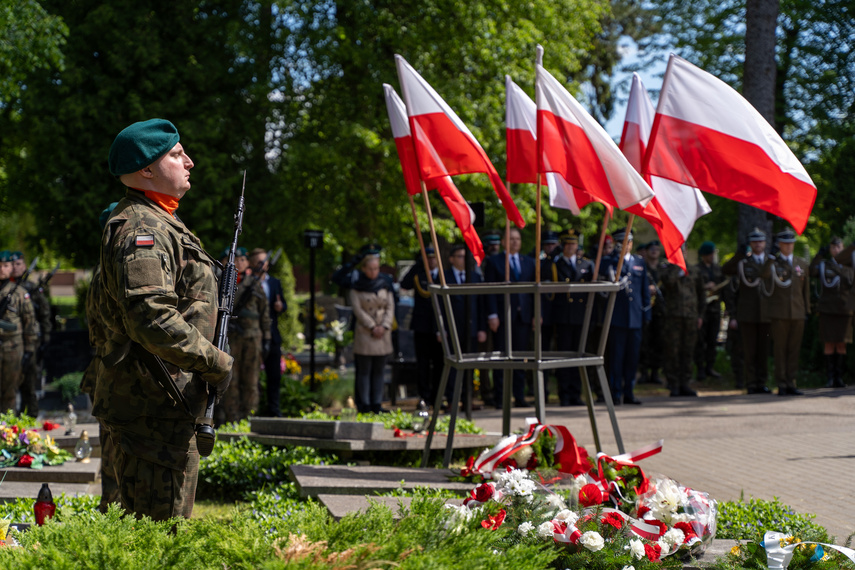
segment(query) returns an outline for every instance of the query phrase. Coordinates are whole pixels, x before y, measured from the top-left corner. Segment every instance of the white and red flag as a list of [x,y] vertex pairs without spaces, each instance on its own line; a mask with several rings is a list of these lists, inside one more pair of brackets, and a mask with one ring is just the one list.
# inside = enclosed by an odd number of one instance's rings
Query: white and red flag
[[653,199],[653,191],[636,170],[632,167],[608,134],[558,81],[538,63],[536,80],[538,171],[542,173],[553,172],[559,174],[575,189],[581,189],[594,199],[621,209],[639,213]]
[[816,188],[803,166],[768,122],[738,93],[724,82],[672,53],[667,68],[644,163],[645,173],[738,201],[764,210],[788,220],[797,232],[803,233],[816,198]]
[[[687,270],[681,247],[690,234],[697,219],[711,211],[701,192],[696,188],[654,176],[646,177],[656,195],[640,215],[646,219],[653,217],[661,220],[661,227],[655,226],[668,260]],[[636,72],[633,77],[621,139],[620,147],[630,164],[640,173],[654,119],[655,111],[640,78]]]
[[408,115],[421,180],[427,181],[446,176],[480,172],[488,174],[494,189],[503,205],[509,219],[521,228],[526,225],[523,219],[496,170],[480,144],[456,114],[438,94],[400,55],[396,55],[396,64]]
[[[507,179],[509,183],[537,183],[537,108],[534,102],[510,77],[506,75],[506,124],[507,158]],[[574,189],[560,174],[550,172],[545,175],[551,206],[570,210],[575,215],[580,215],[580,209],[592,201],[591,197],[585,193]]]
[[[414,195],[422,193],[417,162],[405,105],[393,88],[389,84],[384,84],[384,91],[388,114],[408,193]],[[479,266],[484,257],[483,245],[474,227],[475,214],[448,175],[426,182],[426,188],[431,189],[436,188],[451,212],[454,219],[463,236],[465,242]]]

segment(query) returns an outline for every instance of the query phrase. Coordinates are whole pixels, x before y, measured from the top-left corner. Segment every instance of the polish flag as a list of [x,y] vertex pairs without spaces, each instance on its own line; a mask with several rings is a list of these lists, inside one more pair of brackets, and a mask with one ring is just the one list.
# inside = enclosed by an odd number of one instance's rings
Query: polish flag
[[509,219],[521,228],[526,225],[500,177],[481,146],[469,130],[449,106],[437,93],[400,55],[395,55],[396,64],[410,123],[421,179],[426,181],[447,176],[479,172],[488,173],[495,191],[502,203]]
[[[507,178],[509,183],[537,183],[537,144],[536,140],[537,118],[537,107],[533,100],[506,75],[506,130],[507,152]],[[577,192],[557,173],[547,173],[545,177],[551,206],[569,210],[576,216],[580,215],[580,209],[592,201],[591,197],[582,191]]]
[[[677,183],[667,179],[652,176],[648,178],[655,193],[654,198],[640,215],[646,219],[654,213],[661,221],[661,227],[654,226],[659,236],[668,260],[687,270],[681,247],[690,234],[697,219],[712,211],[702,194],[697,188]],[[630,164],[640,172],[654,118],[655,112],[640,77],[635,73],[633,77],[620,147]]]
[[[399,96],[389,84],[383,84],[388,114],[405,181],[408,194],[412,195],[421,194],[421,189],[418,168],[405,105]],[[483,245],[474,227],[475,216],[474,212],[460,193],[449,176],[426,181],[426,188],[431,189],[436,188],[451,212],[454,219],[463,236],[465,242],[479,266],[484,257]]]
[[653,192],[638,172],[631,166],[618,147],[607,133],[557,80],[539,64],[536,64],[536,76],[538,171],[542,173],[558,173],[575,189],[581,189],[594,199],[624,210],[640,211],[653,199]]
[[765,210],[789,221],[799,234],[804,231],[816,197],[816,188],[803,166],[772,127],[740,94],[720,80],[672,53],[668,64],[646,155],[644,171],[649,174],[693,187]]

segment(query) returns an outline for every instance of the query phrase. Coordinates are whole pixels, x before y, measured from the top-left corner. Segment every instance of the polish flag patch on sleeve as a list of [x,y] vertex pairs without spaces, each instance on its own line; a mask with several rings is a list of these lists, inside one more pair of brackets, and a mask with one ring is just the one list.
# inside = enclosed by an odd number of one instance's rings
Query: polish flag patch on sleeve
[[140,235],[136,236],[135,241],[135,245],[139,247],[150,247],[154,245],[154,237],[151,233],[146,235]]

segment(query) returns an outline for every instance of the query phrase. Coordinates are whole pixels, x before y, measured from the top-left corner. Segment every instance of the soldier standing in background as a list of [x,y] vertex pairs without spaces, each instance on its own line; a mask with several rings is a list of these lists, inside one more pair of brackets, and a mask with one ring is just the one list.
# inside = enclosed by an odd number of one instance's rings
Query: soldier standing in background
[[648,288],[650,292],[650,308],[651,320],[644,322],[642,329],[642,346],[640,356],[640,374],[639,383],[662,384],[659,373],[663,363],[664,346],[662,337],[664,330],[664,303],[659,285],[662,270],[669,264],[661,259],[661,243],[657,240],[653,240],[646,245],[644,257],[648,275]]
[[[21,397],[20,410],[33,417],[37,417],[39,410],[38,405],[37,390],[41,389],[41,374],[43,367],[43,356],[50,339],[52,324],[50,300],[36,281],[26,280],[20,284],[29,294],[37,323],[37,331],[38,339],[36,349],[33,357],[23,371],[23,379],[20,390]],[[27,266],[23,253],[16,251],[11,254],[13,265],[12,275],[14,280],[20,279],[26,270]]]
[[853,278],[855,274],[852,267],[845,267],[835,259],[843,250],[842,240],[838,237],[833,237],[827,246],[821,248],[810,264],[810,274],[817,278],[819,293],[817,308],[819,315],[819,336],[824,344],[823,351],[826,360],[827,372],[827,387],[841,388],[846,386],[841,376],[846,353],[846,344],[852,342],[852,311],[849,301],[852,295]]
[[221,396],[228,385],[233,358],[213,345],[218,312],[217,285],[213,269],[217,262],[204,251],[199,240],[175,214],[181,200],[190,189],[190,171],[194,165],[181,144],[174,124],[161,118],[132,124],[117,135],[110,149],[108,162],[111,174],[118,177],[127,190],[108,221],[103,234],[100,259],[103,289],[97,313],[107,334],[101,371],[96,387],[93,414],[105,423],[115,450],[115,470],[121,504],[126,511],[158,521],[192,516],[200,460],[195,432],[196,420],[205,414],[209,388]]
[[264,365],[266,377],[266,392],[268,407],[266,414],[275,417],[282,417],[280,405],[282,337],[278,327],[278,319],[287,309],[287,305],[284,300],[284,294],[280,280],[273,277],[269,274],[268,254],[264,249],[257,248],[250,252],[250,262],[252,267],[261,267],[259,281],[269,303],[269,307],[271,339],[269,351],[264,359]]
[[722,268],[724,274],[736,276],[738,283],[736,314],[736,324],[739,329],[743,345],[743,357],[745,380],[748,394],[766,394],[772,391],[767,387],[768,377],[768,364],[770,333],[770,324],[767,305],[767,297],[763,292],[764,286],[762,279],[763,270],[766,260],[766,234],[756,227],[749,235],[750,249],[747,253],[744,246],[738,247],[737,252]]
[[675,264],[670,264],[660,273],[664,310],[664,323],[665,375],[667,379],[671,397],[696,397],[697,393],[689,387],[692,376],[692,362],[697,340],[697,334],[702,325],[705,306],[705,290],[701,275],[696,266],[688,266],[688,273]]
[[34,355],[38,340],[37,331],[37,324],[29,295],[23,287],[16,287],[11,279],[13,270],[12,257],[10,251],[1,251],[0,256],[0,300],[5,304],[7,297],[9,302],[0,318],[0,412],[15,411],[17,391],[22,383],[23,369],[27,368]]
[[721,268],[715,260],[715,244],[710,241],[705,241],[698,250],[700,260],[696,267],[704,285],[705,295],[704,308],[702,312],[703,323],[698,333],[697,345],[694,354],[694,360],[697,367],[697,380],[702,381],[709,377],[720,378],[721,374],[714,369],[717,351],[718,337],[721,327],[722,314],[721,309],[721,296],[716,288],[726,280],[723,274]]
[[234,358],[231,383],[224,396],[220,408],[225,422],[234,422],[248,417],[257,411],[260,399],[258,385],[260,367],[270,350],[271,340],[271,322],[267,298],[259,281],[250,268],[246,248],[238,247],[235,257],[235,267],[237,272],[238,286],[236,290],[233,312],[234,317],[229,321],[229,345],[231,354]]
[[772,279],[772,289],[768,301],[775,368],[775,375],[779,396],[804,394],[796,386],[799,358],[806,317],[810,313],[809,266],[808,261],[793,255],[796,234],[790,229],[777,233],[776,239],[779,250],[778,255],[768,258],[764,267],[763,279]]

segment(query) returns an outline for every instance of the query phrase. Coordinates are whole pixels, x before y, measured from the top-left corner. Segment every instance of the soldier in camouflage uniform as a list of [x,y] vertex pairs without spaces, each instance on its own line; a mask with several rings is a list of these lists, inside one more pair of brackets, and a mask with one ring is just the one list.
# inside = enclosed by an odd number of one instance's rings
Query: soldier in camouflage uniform
[[[34,356],[23,372],[23,379],[20,390],[21,397],[20,410],[35,418],[38,414],[38,399],[36,393],[41,387],[41,375],[43,367],[43,357],[45,349],[49,343],[52,326],[50,299],[41,286],[40,288],[38,281],[26,280],[20,284],[29,294],[36,318],[38,339]],[[11,254],[13,265],[13,279],[17,280],[21,278],[27,267],[26,261],[22,252],[16,251]]]
[[692,377],[692,364],[698,331],[702,323],[705,306],[705,295],[703,283],[699,272],[695,266],[688,266],[688,274],[675,264],[668,264],[660,274],[664,311],[664,329],[665,373],[672,398],[685,396],[694,397],[698,394],[688,386]]
[[118,135],[111,146],[108,161],[111,173],[129,188],[107,222],[101,242],[102,291],[98,313],[107,335],[95,390],[94,415],[104,422],[115,447],[115,469],[121,504],[127,511],[156,520],[190,516],[194,503],[199,461],[194,425],[203,418],[209,389],[221,395],[227,387],[233,358],[212,344],[217,318],[217,284],[213,270],[215,262],[203,249],[198,239],[175,214],[179,201],[189,189],[192,163],[179,142],[179,134],[172,123],[159,118],[130,125]]
[[222,413],[219,417],[226,422],[238,421],[257,411],[259,403],[259,393],[258,382],[261,362],[270,350],[271,334],[271,322],[268,302],[260,282],[253,274],[249,266],[246,248],[240,247],[236,252],[235,265],[238,276],[238,285],[235,296],[234,315],[229,324],[229,341],[230,351],[235,360],[233,368],[231,385],[224,396],[220,409]]
[[0,255],[0,301],[4,301],[11,295],[9,302],[4,314],[0,314],[0,350],[0,412],[15,411],[16,395],[22,381],[22,371],[33,357],[37,342],[37,325],[29,295],[22,287],[15,287],[15,283],[10,279],[13,271],[10,251],[2,251]]
[[698,340],[695,351],[695,362],[697,366],[697,379],[702,382],[709,376],[713,378],[720,378],[720,374],[714,368],[717,353],[718,337],[720,331],[722,317],[721,304],[722,294],[715,288],[726,281],[721,268],[715,260],[715,243],[710,241],[705,241],[698,250],[700,260],[697,267],[703,281],[706,294],[704,305],[704,320],[698,336]]

